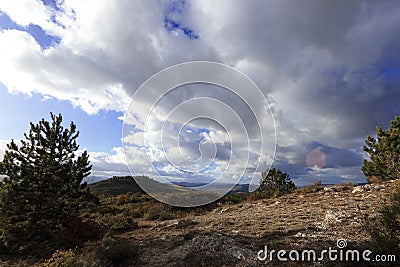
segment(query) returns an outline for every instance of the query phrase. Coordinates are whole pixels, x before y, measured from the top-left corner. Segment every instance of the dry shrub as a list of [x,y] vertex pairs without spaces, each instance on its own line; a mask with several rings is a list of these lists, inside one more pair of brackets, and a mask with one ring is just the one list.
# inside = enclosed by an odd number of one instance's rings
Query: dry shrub
[[301,193],[314,193],[319,191],[323,189],[322,182],[321,180],[318,181],[310,185],[308,185],[298,188],[298,192]]
[[85,218],[79,217],[72,217],[67,220],[64,234],[65,242],[71,246],[81,246],[88,241],[93,240],[97,240],[103,237],[106,231],[106,227],[103,225],[93,220]]
[[97,248],[96,252],[96,256],[100,259],[106,262],[111,266],[119,265],[136,258],[138,254],[139,247],[133,240],[125,239],[120,239],[107,237],[102,241],[101,245]]
[[42,265],[38,265],[38,266],[47,267],[74,267],[79,266],[78,261],[78,260],[74,251],[70,249],[69,250],[62,251],[64,250],[59,250],[55,251],[51,257],[51,258],[47,259]]
[[145,204],[143,207],[144,218],[148,220],[168,220],[173,219],[178,217],[176,213],[177,212],[174,212],[171,206],[157,201],[149,201],[146,206]]
[[238,193],[233,193],[228,195],[223,198],[223,202],[227,203],[228,204],[239,204],[243,202],[247,199],[248,195],[246,193],[242,192],[236,192]]
[[367,181],[369,184],[378,183],[382,180],[378,179],[380,178],[376,176],[370,176],[372,177],[367,177]]
[[397,258],[400,257],[400,191],[398,188],[392,195],[388,203],[384,204],[379,211],[378,216],[372,216],[372,214],[366,217],[365,223],[368,230],[371,236],[370,242],[374,252],[389,254],[395,254]]
[[248,201],[254,201],[262,199],[266,198],[265,197],[263,193],[258,191],[256,191],[248,195],[247,200]]

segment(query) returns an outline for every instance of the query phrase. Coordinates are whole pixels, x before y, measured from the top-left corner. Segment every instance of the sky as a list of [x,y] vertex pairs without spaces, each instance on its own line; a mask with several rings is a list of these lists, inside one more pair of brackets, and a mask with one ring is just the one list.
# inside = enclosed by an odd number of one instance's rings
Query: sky
[[[29,127],[29,122],[36,122],[43,118],[49,119],[49,113],[61,113],[66,123],[74,121],[80,131],[80,149],[88,151],[93,165],[92,178],[129,174],[167,177],[169,181],[204,183],[217,180],[221,182],[239,181],[246,183],[271,165],[288,173],[297,186],[321,180],[326,183],[366,182],[360,168],[366,155],[362,149],[366,136],[375,134],[377,124],[386,129],[395,115],[400,115],[400,6],[397,1],[257,1],[222,0],[218,1],[152,0],[148,1],[66,0],[0,0],[0,155],[0,159],[11,139],[21,139]],[[249,102],[221,86],[209,84],[189,84],[177,87],[162,96],[160,92],[166,88],[147,88],[137,100],[133,98],[142,84],[155,74],[171,66],[192,61],[210,61],[223,64],[244,74],[258,86],[261,95],[249,88],[245,94]],[[148,114],[143,112],[149,107],[155,107]],[[151,113],[150,120],[145,117]]]

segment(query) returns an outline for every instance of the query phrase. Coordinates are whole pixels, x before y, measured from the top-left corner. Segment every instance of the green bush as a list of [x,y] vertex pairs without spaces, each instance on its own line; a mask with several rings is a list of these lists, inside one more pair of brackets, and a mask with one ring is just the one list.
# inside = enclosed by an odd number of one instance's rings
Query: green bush
[[370,155],[370,160],[365,160],[362,169],[363,172],[368,179],[377,179],[382,181],[387,180],[400,179],[400,116],[396,116],[394,120],[390,122],[390,126],[386,131],[377,125],[376,130],[376,138],[369,136],[366,141],[366,146],[363,147],[364,151]]
[[280,170],[272,168],[268,171],[262,172],[262,177],[260,181],[260,186],[257,190],[257,198],[273,198],[281,196],[293,192],[296,188],[295,184],[291,180],[288,174],[283,172]]
[[238,204],[244,202],[247,198],[247,194],[245,193],[232,193],[234,194],[230,194],[224,197],[224,202],[228,204]]

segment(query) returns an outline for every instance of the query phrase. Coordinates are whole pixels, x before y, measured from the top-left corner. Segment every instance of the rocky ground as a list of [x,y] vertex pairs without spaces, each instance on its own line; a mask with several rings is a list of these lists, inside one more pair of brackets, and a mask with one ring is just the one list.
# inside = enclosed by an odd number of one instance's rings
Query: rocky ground
[[[337,240],[348,243],[344,249],[368,249],[368,234],[363,225],[366,217],[372,218],[377,215],[377,210],[397,185],[396,181],[378,184],[369,184],[362,186],[340,185],[329,187],[311,188],[307,190],[299,190],[293,194],[275,199],[263,200],[228,206],[224,205],[204,215],[198,216],[189,216],[182,219],[159,222],[142,220],[137,230],[124,234],[124,238],[135,239],[140,245],[141,249],[136,263],[130,263],[134,266],[310,266],[364,266],[366,262],[362,263],[331,262],[327,260],[299,262],[291,261],[280,263],[276,257],[271,261],[261,261],[257,259],[257,254],[266,244],[269,250],[295,250],[314,249],[319,253],[324,249],[332,248],[337,249]],[[397,266],[393,262],[387,266]]]
[[[365,228],[365,218],[376,218],[378,210],[388,198],[395,188],[399,187],[399,182],[390,181],[378,184],[369,184],[361,186],[343,185],[338,185],[326,187],[317,186],[299,189],[295,193],[274,199],[252,201],[234,205],[222,205],[202,215],[192,214],[180,219],[161,221],[155,221],[139,219],[139,227],[118,237],[126,240],[126,244],[139,244],[138,255],[122,262],[122,266],[216,266],[220,267],[235,266],[400,266],[397,262],[392,262],[380,265],[375,262],[369,265],[365,262],[329,261],[326,253],[323,260],[292,261],[282,262],[277,259],[276,252],[272,260],[257,260],[257,253],[267,246],[269,252],[275,250],[298,251],[300,256],[304,250],[315,250],[318,258],[323,249],[338,249],[339,244],[344,252],[349,249],[357,249],[362,252],[366,249],[372,250],[368,242],[369,236]],[[90,244],[84,249],[85,257],[89,257]],[[2,263],[0,258],[0,266],[7,266],[7,261]]]

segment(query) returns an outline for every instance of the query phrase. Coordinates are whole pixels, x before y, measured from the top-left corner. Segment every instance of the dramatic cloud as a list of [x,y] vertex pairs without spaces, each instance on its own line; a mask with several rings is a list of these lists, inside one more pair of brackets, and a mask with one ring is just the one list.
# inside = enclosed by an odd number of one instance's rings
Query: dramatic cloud
[[[19,26],[37,25],[48,35],[59,41],[46,48],[29,31],[4,29],[0,33],[0,80],[10,92],[28,94],[36,93],[68,101],[92,115],[102,110],[125,111],[133,94],[140,84],[156,72],[175,64],[191,60],[212,60],[233,66],[244,72],[258,84],[270,103],[276,120],[278,148],[275,165],[290,173],[300,183],[321,179],[325,182],[360,181],[364,179],[360,171],[363,155],[361,148],[367,135],[373,133],[376,125],[387,126],[390,120],[400,113],[400,52],[398,48],[400,41],[400,5],[395,1],[233,1],[143,1],[71,0],[59,1],[57,6],[48,6],[37,0],[12,1],[0,0],[0,10]],[[188,108],[171,119],[165,133],[167,137],[164,141],[168,147],[176,147],[169,153],[195,159],[203,153],[213,155],[213,149],[217,148],[213,170],[223,172],[229,162],[231,143],[227,141],[228,132],[241,149],[235,151],[236,163],[245,160],[249,151],[244,150],[246,138],[240,134],[241,123],[237,120],[229,121],[227,133],[214,122],[196,121],[188,125],[179,136],[181,119],[209,110],[224,119],[227,110],[210,103],[192,106],[188,115]],[[148,133],[148,138],[156,137],[161,124],[168,116],[170,110],[181,103],[197,97],[212,97],[232,107],[245,121],[247,129],[253,129],[256,124],[249,108],[228,92],[211,86],[193,85],[171,91],[161,102]],[[115,148],[114,154],[92,153],[92,160],[100,174],[125,172],[121,148]],[[131,155],[142,155],[144,117],[131,117],[132,133],[123,140],[136,145]],[[161,147],[153,146],[151,156],[161,172],[179,179],[180,171],[158,161]],[[316,150],[324,154],[326,163],[307,167],[307,156]],[[150,166],[147,158],[136,158],[135,173],[148,173]],[[137,105],[138,112],[149,104],[145,100]],[[253,154],[250,161],[256,161],[261,155]],[[232,175],[242,169],[234,165]],[[207,146],[206,140],[213,142],[216,146]],[[181,148],[174,146],[180,137]],[[313,153],[312,158],[323,154]]]
[[[6,13],[18,24],[25,26],[32,23],[38,25],[48,34],[62,39],[59,44],[43,50],[38,42],[29,33],[17,30],[3,30],[0,34],[0,56],[2,60],[0,71],[0,80],[12,92],[19,92],[27,94],[38,93],[70,101],[90,114],[98,113],[99,109],[124,111],[134,90],[148,77],[157,71],[173,63],[194,59],[190,51],[198,51],[198,59],[210,59],[215,57],[207,56],[208,49],[202,47],[199,42],[194,42],[189,38],[168,32],[164,26],[164,7],[156,2],[125,1],[121,3],[106,1],[63,1],[56,10],[44,5],[40,1],[32,0],[22,4],[25,8],[19,9],[19,4],[0,3],[0,10]],[[31,7],[39,10],[36,16],[25,16],[25,11]],[[63,31],[56,32],[48,24]]]

